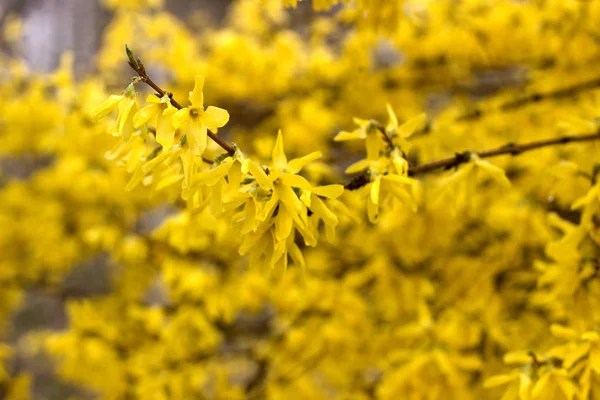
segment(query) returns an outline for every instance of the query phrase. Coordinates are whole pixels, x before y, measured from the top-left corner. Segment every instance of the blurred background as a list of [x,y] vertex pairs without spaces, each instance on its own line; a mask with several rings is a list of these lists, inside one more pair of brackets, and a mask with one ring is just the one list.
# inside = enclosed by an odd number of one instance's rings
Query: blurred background
[[[112,13],[97,0],[0,0],[0,25],[3,29],[8,19],[19,18],[22,22],[23,35],[18,47],[23,51],[19,56],[24,59],[32,70],[48,72],[57,68],[62,54],[66,51],[72,51],[75,57],[74,68],[75,75],[80,78],[94,71],[95,65],[94,57],[100,45],[103,31],[111,19]],[[9,369],[14,372],[26,372],[32,375],[32,399],[63,400],[68,398],[93,399],[95,395],[61,381],[56,375],[54,363],[42,353],[32,357],[24,341],[25,335],[39,329],[59,330],[65,328],[67,324],[65,305],[67,298],[82,297],[102,293],[109,290],[110,263],[108,254],[102,254],[74,268],[72,274],[65,280],[61,293],[56,295],[37,289],[29,289],[23,306],[14,316],[8,327],[7,338],[9,343],[16,351],[15,357],[11,358]],[[166,0],[164,8],[185,21],[199,10],[218,24],[224,17],[231,0]],[[24,155],[20,157],[0,157],[3,174],[13,179],[25,179],[51,161]],[[141,224],[149,224],[144,229],[150,230],[164,218],[166,210],[160,210],[147,216]],[[14,51],[4,46],[3,51],[8,52]],[[5,396],[0,387],[0,400]]]
[[[78,77],[90,71],[94,65],[93,57],[98,48],[103,30],[110,20],[111,12],[100,4],[97,0],[0,0],[0,25],[4,25],[7,18],[12,15],[22,19],[24,35],[22,45],[24,56],[31,68],[38,70],[49,71],[57,67],[61,55],[64,51],[71,50],[75,55],[75,71]],[[200,10],[216,21],[222,20],[232,0],[167,0],[165,4],[165,9],[179,17],[184,21],[196,12]]]

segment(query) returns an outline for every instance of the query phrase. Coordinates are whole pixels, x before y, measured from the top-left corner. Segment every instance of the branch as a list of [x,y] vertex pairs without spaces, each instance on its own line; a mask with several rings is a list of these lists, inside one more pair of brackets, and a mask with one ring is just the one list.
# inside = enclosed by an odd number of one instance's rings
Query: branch
[[[441,169],[445,170],[457,167],[470,161],[470,155],[474,154],[481,158],[489,158],[504,155],[510,155],[515,156],[531,150],[535,150],[540,148],[571,143],[600,140],[600,130],[594,133],[585,135],[568,135],[555,138],[520,144],[514,143],[509,143],[498,148],[479,152],[464,151],[455,154],[455,156],[410,167],[408,173],[409,176],[413,176],[432,172]],[[370,179],[367,172],[355,177],[345,185],[345,190],[356,190],[370,183]]]
[[384,140],[391,150],[393,150],[395,146],[393,141],[391,137],[389,135],[385,127],[380,123],[374,120],[370,122],[375,129],[376,129],[381,133]]
[[[185,107],[175,100],[170,92],[167,92],[162,89],[148,76],[144,66],[139,57],[136,57],[126,44],[126,52],[128,56],[130,66],[138,75],[140,79],[154,90],[156,91],[157,96],[162,98],[163,96],[168,95],[173,106],[180,110]],[[233,156],[235,152],[234,147],[210,131],[208,131],[208,136],[231,156]]]
[[[556,138],[520,144],[510,143],[495,149],[479,152],[464,151],[451,157],[415,166],[409,168],[408,175],[413,176],[430,172],[440,169],[450,169],[469,162],[471,153],[483,158],[488,158],[508,154],[515,156],[524,152],[550,146],[578,142],[600,140],[600,130],[595,133],[584,135],[569,135]],[[503,110],[518,108],[527,103],[540,101],[549,98],[562,98],[570,96],[580,91],[593,89],[600,86],[600,78],[547,93],[535,93],[523,98],[506,103],[499,108]],[[171,104],[178,109],[185,108],[174,99],[171,93],[164,91],[149,77],[141,60],[133,55],[132,51],[126,46],[126,50],[131,68],[137,73],[140,79],[154,90],[160,98],[167,94],[171,100]],[[366,172],[352,179],[345,186],[346,190],[355,190],[367,185],[371,180]],[[229,155],[233,155],[235,151],[231,145],[213,133],[208,130],[208,136],[226,151]],[[382,135],[387,144],[393,148],[393,143],[384,126],[373,121],[374,126]],[[474,115],[467,115],[458,119],[471,119],[480,117],[482,113],[479,109]],[[207,164],[213,160],[203,159]]]
[[[522,144],[510,143],[495,149],[479,152],[473,153],[481,158],[489,158],[502,155],[510,155],[515,156],[525,152],[545,147],[570,143],[600,140],[600,130],[595,133],[584,135],[569,135],[556,138],[530,142]],[[419,165],[409,168],[409,176],[412,176],[427,173],[439,169],[449,169],[460,165],[469,162],[468,152],[458,153],[453,157]]]

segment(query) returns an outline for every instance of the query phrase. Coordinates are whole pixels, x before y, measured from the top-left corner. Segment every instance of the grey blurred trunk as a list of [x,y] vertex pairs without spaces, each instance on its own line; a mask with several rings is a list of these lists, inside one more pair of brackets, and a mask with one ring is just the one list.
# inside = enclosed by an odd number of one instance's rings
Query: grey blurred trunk
[[[94,55],[100,43],[102,31],[110,19],[110,13],[104,9],[98,0],[0,0],[0,23],[3,23],[5,17],[9,14],[16,14],[23,18],[24,28],[23,50],[25,58],[33,69],[47,71],[56,67],[63,52],[71,49],[75,55],[75,72],[80,77],[94,67]],[[166,8],[184,19],[193,10],[204,9],[219,19],[223,17],[225,11],[231,0],[165,0]]]

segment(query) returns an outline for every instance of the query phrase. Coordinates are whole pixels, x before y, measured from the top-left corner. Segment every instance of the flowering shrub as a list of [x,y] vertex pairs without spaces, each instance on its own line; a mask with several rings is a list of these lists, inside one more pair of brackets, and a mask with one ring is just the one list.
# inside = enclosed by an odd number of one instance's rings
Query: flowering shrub
[[[54,361],[60,379],[104,399],[540,399],[589,399],[600,395],[600,119],[600,74],[594,67],[600,55],[600,2],[571,0],[531,1],[315,0],[307,21],[291,8],[307,2],[235,0],[222,26],[199,14],[185,23],[164,10],[161,0],[103,1],[114,12],[97,56],[98,72],[78,81],[72,77],[72,56],[66,53],[55,73],[38,75],[15,57],[0,55],[0,156],[3,160],[0,183],[0,324],[7,332],[31,290],[60,298],[69,320],[65,330],[37,329],[22,338],[32,352],[48,352]],[[6,334],[0,336],[0,398],[28,399],[35,376],[12,366],[17,350]],[[88,295],[74,294],[64,282],[86,262],[102,254],[110,258],[109,289]],[[22,159],[35,159],[35,169],[20,180],[6,166]],[[3,33],[6,43],[18,47],[18,22],[12,20]],[[147,227],[148,214],[169,209],[157,227]]]

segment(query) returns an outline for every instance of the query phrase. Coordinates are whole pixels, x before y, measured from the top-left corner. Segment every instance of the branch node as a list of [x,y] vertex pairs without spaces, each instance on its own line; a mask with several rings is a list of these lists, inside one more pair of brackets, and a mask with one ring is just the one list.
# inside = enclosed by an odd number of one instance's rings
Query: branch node
[[502,149],[514,156],[521,154],[523,152],[522,148],[515,143],[513,142],[509,143],[508,143],[502,147]]
[[357,190],[364,186],[365,186],[370,183],[370,173],[366,169],[364,172],[359,175],[352,178],[348,183],[344,185],[344,189],[352,191]]

